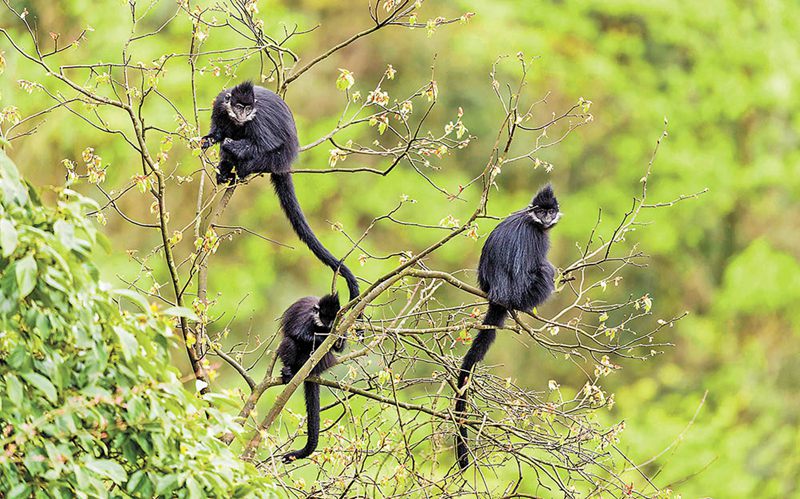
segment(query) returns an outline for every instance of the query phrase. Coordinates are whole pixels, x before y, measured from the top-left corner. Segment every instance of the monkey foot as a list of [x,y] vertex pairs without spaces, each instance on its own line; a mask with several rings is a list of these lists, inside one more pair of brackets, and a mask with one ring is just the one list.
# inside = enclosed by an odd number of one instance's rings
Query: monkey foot
[[220,172],[218,172],[216,177],[216,181],[218,185],[222,185],[234,183],[235,179],[235,176],[231,174],[224,174]]

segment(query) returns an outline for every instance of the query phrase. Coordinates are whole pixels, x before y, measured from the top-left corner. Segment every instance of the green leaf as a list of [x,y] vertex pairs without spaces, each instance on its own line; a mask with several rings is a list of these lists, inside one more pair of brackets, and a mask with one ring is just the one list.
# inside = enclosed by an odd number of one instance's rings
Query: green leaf
[[26,498],[30,496],[31,491],[31,487],[27,484],[22,483],[18,484],[8,491],[7,499],[17,499]]
[[124,328],[119,326],[114,326],[113,329],[119,339],[122,349],[123,356],[125,360],[129,360],[136,355],[139,345],[135,336]]
[[16,375],[12,373],[5,374],[6,387],[9,399],[15,404],[19,405],[23,398],[23,387],[19,379]]
[[186,486],[189,492],[189,499],[202,499],[206,495],[203,493],[203,489],[197,481],[193,478],[189,477],[186,482]]
[[0,222],[0,247],[2,250],[2,257],[8,257],[13,253],[17,246],[18,242],[18,235],[13,223],[7,219],[2,219]]
[[148,408],[144,401],[139,397],[134,397],[136,398],[129,399],[127,403],[128,414],[130,415],[132,421],[136,421],[144,415],[146,415]]
[[51,266],[50,272],[45,273],[45,277],[54,271],[58,268],[62,270],[59,274],[63,276],[66,281],[71,282],[73,278],[72,274],[72,270],[64,257],[54,248],[47,244],[43,243],[38,246],[40,251],[53,258],[58,266]]
[[96,241],[103,250],[108,254],[112,253],[112,247],[111,243],[109,239],[106,235],[99,231],[96,235]]
[[46,397],[51,403],[55,403],[57,400],[57,392],[55,387],[50,380],[38,373],[25,373],[20,375],[29,383],[44,393]]
[[87,468],[96,473],[113,481],[114,483],[119,484],[123,483],[127,478],[127,474],[122,466],[115,461],[100,459],[87,460],[85,464]]
[[193,321],[200,321],[200,319],[195,312],[188,308],[184,307],[180,307],[174,306],[175,307],[170,307],[164,310],[161,314],[172,317],[183,317]]
[[132,474],[126,485],[126,491],[129,493],[134,494],[140,486],[146,484],[147,477],[146,473],[142,470],[138,470]]
[[36,262],[32,254],[28,254],[16,264],[16,278],[20,296],[19,298],[23,299],[29,295],[34,289],[36,284],[37,270]]
[[28,198],[27,190],[20,180],[19,172],[14,164],[6,155],[3,151],[0,151],[0,190],[5,198],[10,202],[14,202],[21,206],[27,202]]
[[19,172],[16,166],[6,154],[2,151],[0,151],[0,176],[1,176],[10,180],[16,184],[20,184],[20,177]]
[[75,234],[74,226],[70,223],[63,220],[57,220],[54,225],[54,233],[65,247],[69,249],[75,249],[79,246],[76,239]]
[[179,476],[175,474],[171,474],[160,477],[156,489],[156,495],[165,495],[165,493],[170,492],[178,487],[179,483]]
[[352,87],[354,83],[354,78],[353,73],[345,69],[339,68],[340,73],[338,77],[337,76],[336,85],[337,89],[344,91]]
[[88,475],[85,468],[76,463],[72,467],[75,475],[77,484],[79,488],[84,490],[88,489],[90,484]]
[[0,463],[0,498],[135,497],[159,497],[230,497],[246,483],[265,489],[273,478],[260,476],[253,466],[244,467],[234,452],[212,437],[226,432],[233,422],[227,412],[209,406],[181,384],[180,373],[169,361],[174,334],[166,324],[169,316],[194,319],[193,307],[168,309],[164,315],[155,312],[147,297],[130,288],[112,292],[100,281],[95,258],[100,244],[91,220],[82,215],[90,205],[68,189],[57,190],[57,207],[42,204],[31,186],[20,179],[12,163],[0,152],[0,387],[0,430],[13,431],[6,439],[17,443],[7,448],[7,463]]

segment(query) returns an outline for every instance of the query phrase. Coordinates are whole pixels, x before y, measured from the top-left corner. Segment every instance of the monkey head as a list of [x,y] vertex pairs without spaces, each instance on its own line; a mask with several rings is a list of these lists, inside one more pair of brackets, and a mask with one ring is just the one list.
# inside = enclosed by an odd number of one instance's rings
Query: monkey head
[[333,293],[321,297],[313,309],[315,323],[321,327],[329,328],[332,326],[340,307],[339,297],[337,293]]
[[253,84],[251,81],[246,81],[230,89],[225,95],[224,107],[229,117],[236,125],[241,126],[250,121],[254,118],[257,111],[255,94]]
[[558,202],[553,192],[552,186],[548,183],[537,192],[527,210],[529,215],[534,222],[546,230],[551,228],[559,221],[563,214],[560,212]]

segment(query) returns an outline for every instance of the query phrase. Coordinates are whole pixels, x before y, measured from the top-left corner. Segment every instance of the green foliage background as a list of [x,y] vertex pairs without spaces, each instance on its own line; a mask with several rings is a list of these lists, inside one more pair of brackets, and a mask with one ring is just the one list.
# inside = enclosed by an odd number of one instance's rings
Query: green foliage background
[[[56,208],[43,206],[37,194],[20,180],[19,172],[4,153],[0,152],[0,318],[0,416],[3,453],[0,457],[0,493],[10,499],[33,497],[117,497],[124,492],[135,497],[171,496],[198,499],[213,496],[240,497],[272,497],[269,481],[243,462],[218,438],[234,427],[231,415],[212,407],[182,387],[177,370],[165,366],[172,329],[169,319],[192,311],[173,309],[157,315],[143,296],[126,289],[112,290],[98,281],[98,271],[91,258],[93,249],[105,239],[82,213],[98,205],[68,189],[61,190]],[[224,397],[209,394],[208,400],[225,403]],[[131,302],[131,310],[119,309],[122,302]]]
[[[422,9],[435,15],[477,14],[469,24],[441,28],[429,37],[425,30],[386,30],[341,52],[291,88],[286,98],[296,115],[302,143],[308,143],[333,127],[344,100],[334,85],[340,67],[354,71],[357,88],[366,94],[390,63],[398,70],[397,80],[386,88],[394,97],[427,81],[433,61],[441,99],[430,120],[444,125],[463,107],[465,124],[477,138],[469,147],[446,158],[429,176],[451,192],[483,168],[499,115],[486,74],[499,54],[539,56],[530,74],[529,95],[548,98],[540,117],[562,111],[581,97],[592,100],[595,121],[541,156],[555,166],[551,174],[519,164],[498,179],[503,192],[492,199],[491,212],[501,216],[525,204],[536,187],[550,177],[556,186],[566,217],[554,234],[553,262],[566,262],[577,253],[573,243],[584,240],[602,207],[604,228],[609,228],[628,207],[666,116],[670,132],[657,160],[650,198],[663,202],[709,187],[705,196],[651,216],[652,226],[641,229],[642,248],[652,256],[648,270],[625,276],[624,291],[636,297],[649,292],[660,314],[692,313],[669,333],[676,346],[648,363],[628,363],[606,383],[618,401],[608,420],[628,422],[620,446],[639,462],[657,456],[646,468],[686,497],[800,497],[800,394],[800,340],[800,235],[800,175],[800,43],[800,7],[796,2],[715,0],[710,2],[556,1],[502,0],[478,3],[461,0],[444,4],[429,2]],[[243,237],[224,245],[214,259],[210,288],[221,293],[215,312],[237,313],[230,334],[271,331],[280,312],[299,296],[322,293],[327,282],[304,249],[282,250],[256,238]],[[338,255],[350,247],[345,237],[325,230],[325,221],[338,222],[353,236],[406,193],[419,202],[402,211],[403,218],[431,224],[451,214],[458,218],[465,211],[402,167],[386,178],[356,175],[296,176],[301,203],[327,246]],[[110,165],[107,183],[122,182],[136,171],[126,145],[63,114],[15,144],[10,154],[36,184],[61,184],[63,172],[57,164],[91,145]],[[368,23],[363,2],[307,0],[294,2],[260,1],[259,5],[268,30],[278,32],[282,23],[321,27],[293,49],[309,58]],[[96,30],[81,50],[97,60],[111,60],[127,29],[88,0],[22,1],[46,29],[69,34],[88,21]],[[578,369],[506,337],[489,354],[499,373],[543,390],[550,378],[577,389],[584,383]],[[224,217],[280,240],[295,244],[266,180],[241,188]],[[103,276],[132,278],[139,268],[123,250],[151,247],[156,237],[111,218],[105,231],[115,250],[98,262]],[[4,46],[10,77],[0,80],[1,106],[13,104],[29,112],[43,107],[47,99],[18,89],[14,80],[27,77],[21,60]],[[380,227],[371,242],[376,253],[421,249],[430,239],[425,233]],[[481,244],[466,240],[439,253],[434,264],[451,269],[475,267]],[[167,32],[145,43],[154,55],[188,48],[184,33]],[[160,86],[180,107],[190,103],[179,71],[166,76]],[[199,82],[200,102],[208,102],[229,80],[208,74]],[[299,167],[320,167],[327,162],[327,146],[302,154]],[[360,266],[352,259],[355,272],[369,279],[390,265],[373,259]],[[193,184],[172,193],[174,213],[192,202]],[[148,218],[147,202],[129,198],[122,207],[142,220]],[[195,167],[187,153],[173,158],[187,174]],[[238,77],[257,77],[256,67],[240,67]],[[220,383],[236,387],[237,377],[225,372]],[[151,109],[169,123],[174,112]],[[707,390],[708,395],[692,426],[686,430]],[[478,232],[486,235],[492,227],[484,221]],[[300,412],[301,400],[295,396],[293,408]],[[108,9],[124,8],[109,0]]]

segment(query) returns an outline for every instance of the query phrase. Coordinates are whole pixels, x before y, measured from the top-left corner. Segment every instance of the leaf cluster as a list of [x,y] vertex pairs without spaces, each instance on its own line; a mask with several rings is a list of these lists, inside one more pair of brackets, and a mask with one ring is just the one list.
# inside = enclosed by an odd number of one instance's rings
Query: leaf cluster
[[215,404],[230,402],[222,395],[210,395],[204,400],[183,388],[176,369],[168,364],[175,311],[160,312],[139,294],[129,290],[113,290],[98,280],[98,272],[91,258],[93,250],[104,241],[82,214],[95,203],[68,189],[58,189],[56,207],[44,206],[36,193],[20,179],[17,168],[0,152],[0,389],[0,488],[9,499],[27,497],[128,497],[267,497],[273,494],[268,479],[240,460],[217,437],[237,426]]

